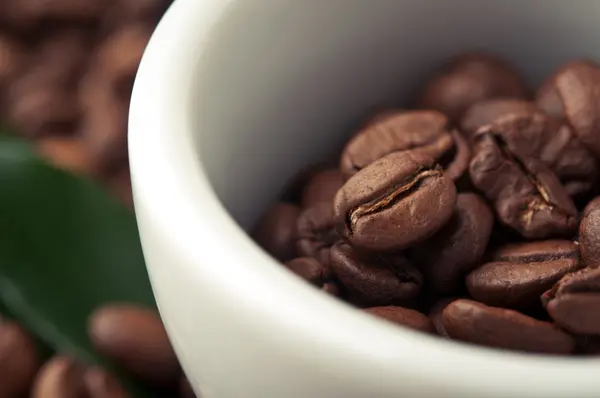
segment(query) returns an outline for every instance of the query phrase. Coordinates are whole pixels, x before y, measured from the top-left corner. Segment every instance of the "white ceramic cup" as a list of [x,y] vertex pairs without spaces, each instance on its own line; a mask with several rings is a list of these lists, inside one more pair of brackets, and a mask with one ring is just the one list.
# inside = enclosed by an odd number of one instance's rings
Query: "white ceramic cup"
[[498,397],[600,397],[600,361],[530,356],[457,344],[389,325],[318,292],[288,272],[254,244],[244,232],[275,198],[286,179],[302,166],[320,159],[336,150],[369,107],[390,100],[408,100],[445,58],[462,51],[477,49],[491,50],[512,59],[536,85],[565,60],[586,56],[600,58],[600,2],[581,0],[489,0],[177,0],[157,29],[141,65],[134,92],[130,122],[130,153],[137,215],[148,268],[162,316],[187,375],[203,398]]

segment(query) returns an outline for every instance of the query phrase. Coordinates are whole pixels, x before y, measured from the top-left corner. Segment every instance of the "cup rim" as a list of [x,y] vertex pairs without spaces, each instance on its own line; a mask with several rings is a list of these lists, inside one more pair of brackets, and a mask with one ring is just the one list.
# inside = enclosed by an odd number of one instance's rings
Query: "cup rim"
[[[530,395],[561,396],[575,392],[580,396],[592,396],[600,390],[600,382],[589,374],[600,370],[600,361],[583,358],[564,358],[522,354],[458,344],[397,327],[364,314],[317,291],[281,267],[252,241],[231,218],[217,198],[203,170],[192,140],[191,104],[194,97],[191,89],[206,49],[210,44],[211,32],[233,6],[243,0],[177,0],[172,5],[152,36],[138,71],[131,102],[129,125],[129,150],[135,206],[141,208],[152,217],[153,229],[168,231],[163,237],[167,243],[198,267],[182,269],[191,278],[200,278],[199,268],[206,258],[217,259],[240,275],[239,280],[219,274],[220,266],[209,270],[203,269],[202,278],[211,277],[225,289],[236,292],[238,301],[246,301],[259,313],[276,324],[290,329],[330,348],[332,357],[353,357],[355,361],[371,364],[381,378],[400,374],[429,381],[451,389],[467,389],[475,392],[493,389],[494,394],[523,396],[524,390]],[[198,251],[198,239],[206,243]],[[291,308],[295,317],[288,316]],[[247,267],[248,262],[257,267]]]

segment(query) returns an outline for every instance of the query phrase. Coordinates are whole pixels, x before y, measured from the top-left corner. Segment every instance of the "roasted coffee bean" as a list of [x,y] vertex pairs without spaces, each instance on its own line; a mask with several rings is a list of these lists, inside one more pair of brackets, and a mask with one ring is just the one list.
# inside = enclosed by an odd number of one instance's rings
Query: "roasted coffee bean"
[[459,299],[449,304],[443,312],[443,326],[451,338],[485,346],[549,354],[569,354],[574,351],[576,343],[575,338],[548,322],[539,321],[533,318],[512,310],[490,307],[472,300]]
[[423,332],[431,334],[435,333],[432,323],[428,317],[414,310],[402,307],[394,306],[384,306],[380,307],[373,307],[363,310],[370,314],[386,320],[395,324],[406,327]]
[[588,60],[577,60],[563,66],[543,84],[537,96],[537,102],[540,108],[549,114],[558,117],[564,117],[573,128],[578,138],[596,157],[600,157],[600,114],[599,110],[600,98],[598,87],[600,87],[600,68],[598,64]]
[[513,244],[500,249],[493,258],[493,262],[489,262],[471,272],[466,279],[467,288],[472,298],[489,305],[499,307],[531,309],[540,305],[539,297],[565,275],[578,269],[579,265],[578,253],[576,245],[569,241],[543,241],[529,243]]
[[29,336],[21,327],[14,323],[10,322],[0,323],[0,398],[16,398],[26,396],[29,390],[36,373],[40,366],[40,360],[37,354],[34,341]]
[[524,114],[529,114],[536,111],[537,107],[534,103],[524,99],[510,98],[494,98],[475,103],[466,111],[461,121],[461,130],[468,138],[473,138],[476,132],[481,128],[492,123],[498,119],[507,115]]
[[339,291],[337,284],[334,280],[329,267],[320,262],[314,258],[310,257],[299,257],[283,264],[290,270],[311,284],[331,294],[336,295]]
[[548,291],[542,296],[542,302],[546,307],[550,300],[558,296],[575,293],[592,293],[600,290],[600,268],[585,268],[566,275]]
[[462,282],[464,275],[478,265],[478,261],[482,258],[489,240],[494,220],[491,210],[478,195],[470,193],[457,194],[455,209],[451,219],[439,232],[430,239],[419,245],[410,252],[410,258],[414,260],[422,271],[429,286],[436,292],[444,294],[456,292]]
[[398,254],[386,256],[372,253],[367,254],[359,252],[346,243],[338,243],[331,248],[330,257],[330,264],[332,271],[353,299],[362,304],[369,306],[398,305],[406,305],[411,303],[418,295],[422,288],[423,278],[419,271],[403,256]]
[[299,207],[295,205],[286,203],[278,203],[270,208],[264,216],[259,221],[252,233],[253,238],[260,246],[274,257],[283,262],[293,259],[296,255],[296,226],[300,211]]
[[542,296],[542,301],[546,306],[548,312],[555,322],[570,331],[580,334],[600,334],[600,319],[597,314],[600,314],[600,268],[585,268],[581,270],[565,276],[549,291]]
[[597,314],[600,314],[600,291],[593,293],[576,293],[559,296],[549,301],[547,307],[547,311],[557,324],[574,333],[585,334],[593,334],[600,335],[600,319]]
[[33,385],[31,396],[33,398],[79,398],[87,396],[85,383],[84,381],[85,367],[69,357],[56,356],[46,363],[41,369]]
[[87,394],[86,397],[93,398],[129,398],[130,396],[114,377],[102,369],[97,367],[93,367],[86,370],[83,376],[84,386]]
[[442,170],[435,164],[433,159],[420,153],[406,151],[393,153],[376,161],[349,179],[336,195],[334,202],[335,218],[344,237],[353,245],[360,248],[382,251],[391,251],[404,249],[430,237],[442,227],[451,217],[456,200],[456,190],[451,180],[445,177]]
[[431,78],[421,93],[417,102],[417,108],[438,110],[446,115],[454,122],[459,122],[465,111],[474,104],[480,101],[491,98],[523,98],[527,96],[527,91],[524,83],[518,72],[504,60],[494,55],[483,53],[468,53],[456,57],[447,64],[440,74]]
[[[377,160],[391,153],[395,152],[418,149],[448,167],[453,166],[452,176],[460,177],[466,168],[464,157],[470,155],[461,153],[461,157],[456,159],[457,152],[455,146],[454,140],[448,125],[448,119],[439,112],[431,111],[412,111],[397,113],[391,116],[387,116],[369,124],[348,142],[341,155],[340,166],[342,172],[348,178]],[[463,165],[463,170],[458,168]],[[453,164],[456,160],[457,164]]]
[[338,232],[336,232],[333,208],[332,204],[327,202],[321,202],[303,211],[298,218],[297,223],[297,251],[300,256],[313,257],[323,264],[329,264],[329,251],[332,245],[340,239]]
[[466,174],[470,160],[471,154],[469,144],[464,136],[456,130],[452,130],[451,134],[453,138],[455,150],[453,159],[445,168],[445,176],[453,181],[457,181]]
[[153,310],[129,305],[114,305],[99,309],[89,318],[88,329],[92,343],[98,352],[112,360],[126,371],[147,382],[159,386],[174,386],[177,382],[181,371],[176,357],[158,313]]
[[595,186],[598,174],[598,166],[595,160],[574,135],[571,128],[561,120],[546,115],[539,111],[535,110],[527,113],[523,112],[506,115],[495,120],[489,130],[501,137],[509,151],[516,153],[523,158],[534,158],[540,160],[553,171],[564,185],[569,194],[574,195],[588,192]]
[[431,308],[429,312],[429,317],[437,334],[442,337],[449,338],[448,334],[443,324],[443,319],[442,314],[446,307],[451,303],[457,299],[455,298],[442,298],[435,303]]
[[472,182],[494,205],[497,216],[502,223],[514,229],[527,239],[539,239],[572,235],[577,226],[577,209],[555,175],[539,160],[532,158],[523,158],[504,141],[501,133],[494,130],[493,125],[477,134],[469,170]]
[[303,189],[302,193],[301,204],[302,208],[309,208],[321,202],[326,202],[331,205],[336,194],[339,189],[344,183],[344,177],[338,169],[326,169],[313,176]]
[[584,209],[579,229],[579,246],[581,254],[581,259],[585,266],[590,267],[600,267],[600,196],[592,200]]

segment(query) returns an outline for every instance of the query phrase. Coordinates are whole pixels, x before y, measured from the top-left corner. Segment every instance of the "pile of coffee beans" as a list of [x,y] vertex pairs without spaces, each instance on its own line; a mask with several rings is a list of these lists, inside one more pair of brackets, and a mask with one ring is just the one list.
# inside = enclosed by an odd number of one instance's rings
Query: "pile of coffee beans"
[[[183,374],[159,316],[154,310],[123,304],[116,304],[98,310],[89,317],[88,328],[90,338],[96,351],[133,377],[169,397],[193,398],[195,396]],[[12,321],[6,320],[0,322],[0,370],[0,398],[20,398],[28,395],[34,398],[77,398],[81,397],[98,398],[129,398],[128,393],[115,377],[102,368],[86,365],[69,356],[65,353],[57,355],[45,363],[40,360],[35,344],[26,331]]]
[[369,115],[362,126],[355,130],[334,164],[312,165],[297,175],[252,231],[255,241],[308,283],[368,313],[403,326],[455,340],[497,348],[556,355],[600,355],[600,186],[600,65],[586,59],[569,62],[550,76],[536,93],[529,90],[519,72],[505,60],[489,53],[468,53],[455,57],[425,84],[412,109],[388,107]]
[[127,154],[127,117],[132,84],[143,52],[156,24],[172,0],[1,0],[0,5],[0,119],[15,131],[32,140],[42,155],[55,164],[68,170],[94,177],[104,184],[128,205],[132,203]]

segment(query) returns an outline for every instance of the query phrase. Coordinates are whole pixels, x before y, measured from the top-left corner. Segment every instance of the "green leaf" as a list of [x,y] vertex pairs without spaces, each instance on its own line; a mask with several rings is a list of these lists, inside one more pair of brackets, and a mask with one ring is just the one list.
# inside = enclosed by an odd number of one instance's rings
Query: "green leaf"
[[[134,214],[119,203],[93,182],[67,173],[50,166],[36,156],[28,144],[12,137],[0,136],[0,290],[0,301],[13,317],[38,338],[57,352],[70,354],[86,362],[112,367],[94,353],[86,332],[87,318],[94,309],[113,302],[129,302],[154,307],[155,303],[145,267]],[[131,380],[123,379],[134,397],[156,397]]]

